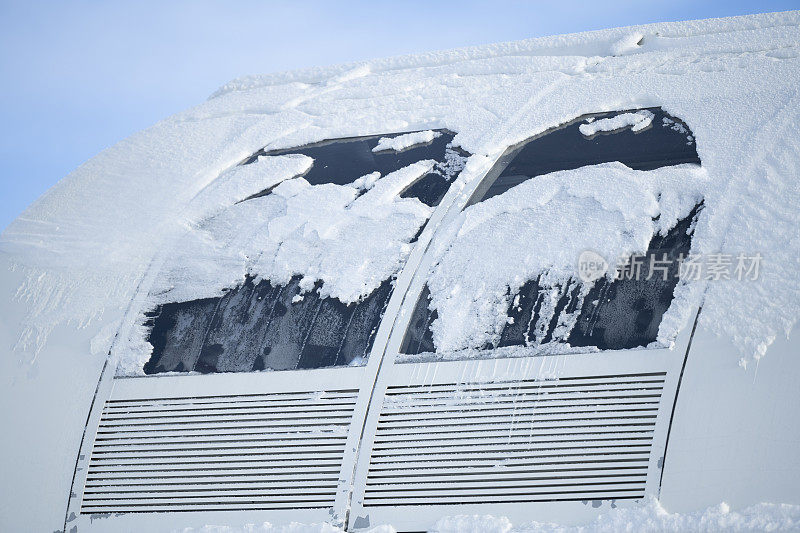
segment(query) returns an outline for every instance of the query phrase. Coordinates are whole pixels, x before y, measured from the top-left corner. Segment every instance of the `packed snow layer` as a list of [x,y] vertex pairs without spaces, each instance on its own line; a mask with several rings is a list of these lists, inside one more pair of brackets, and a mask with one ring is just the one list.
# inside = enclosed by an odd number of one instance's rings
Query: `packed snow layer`
[[[18,356],[30,364],[56,324],[88,325],[107,308],[127,313],[115,338],[128,340],[158,281],[163,266],[175,282],[174,297],[188,286],[194,295],[219,290],[221,281],[232,282],[214,265],[176,265],[173,251],[198,247],[202,258],[208,247],[228,245],[215,226],[233,214],[214,219],[244,193],[281,181],[289,190],[291,175],[309,162],[300,159],[262,164],[296,165],[276,173],[248,176],[235,165],[261,148],[280,149],[332,138],[445,128],[457,132],[454,143],[472,153],[472,168],[487,168],[507,147],[588,113],[658,106],[685,121],[695,134],[707,181],[702,212],[693,241],[693,253],[762,253],[764,263],[759,282],[701,283],[677,296],[661,327],[670,332],[685,327],[691,307],[705,298],[701,321],[711,330],[737,339],[743,362],[762,356],[777,335],[787,335],[800,317],[800,239],[796,238],[800,187],[796,178],[800,144],[797,132],[800,77],[800,13],[792,12],[726,19],[649,25],[538,39],[235,80],[196,107],[173,116],[97,155],[56,185],[7,228],[0,240],[0,248],[28,278],[16,297],[27,303],[28,313],[20,319]],[[329,291],[349,298],[398,265],[408,233],[424,215],[422,207],[405,204],[395,229],[387,253],[365,263],[357,282],[327,280]],[[310,279],[323,279],[332,267],[313,242],[351,238],[355,231],[347,220],[328,232],[329,217],[301,211],[318,233],[304,231],[281,254],[294,249]],[[562,191],[552,198],[578,213],[579,208],[642,220],[642,206],[627,214],[628,205],[608,206]],[[277,204],[269,208],[284,221],[266,225],[278,235],[298,229]],[[456,181],[450,196],[467,195],[481,173],[468,172]],[[635,239],[610,241],[613,249],[642,244],[647,231],[638,224]],[[266,249],[258,251],[258,266],[279,274]],[[487,317],[496,299],[465,322],[473,325]],[[253,257],[225,263],[237,266],[236,275],[252,266]],[[464,345],[466,339],[440,335],[448,346]],[[464,316],[457,310],[441,320],[454,323]],[[428,228],[444,238],[458,229]],[[274,238],[257,236],[264,247],[276,244]],[[346,202],[343,190],[325,201]],[[615,222],[600,223],[600,231],[612,231]],[[549,253],[559,254],[551,238],[545,245]],[[344,267],[348,273],[357,268],[355,259]],[[546,216],[546,205],[530,207]],[[291,195],[280,198],[290,210]],[[220,251],[229,259],[234,248]],[[244,241],[242,250],[257,251]],[[213,234],[214,242],[199,242]],[[478,331],[470,324],[462,332]]]
[[633,32],[624,36],[611,45],[611,53],[616,56],[627,54],[636,51],[641,45],[644,38],[643,34],[639,32]]
[[655,498],[650,497],[644,505],[614,509],[597,517],[594,521],[585,525],[565,526],[554,523],[534,522],[526,524],[512,524],[507,518],[488,515],[467,515],[442,517],[430,533],[616,533],[622,531],[642,533],[682,533],[705,532],[713,533],[769,531],[797,531],[800,527],[800,506],[784,504],[763,503],[740,510],[733,510],[725,503],[694,513],[671,513],[664,509]]
[[601,132],[609,132],[619,130],[629,126],[633,132],[641,131],[650,125],[654,117],[653,113],[647,110],[643,110],[633,113],[622,113],[613,117],[603,119],[580,125],[579,130],[585,136],[591,136]]
[[428,129],[427,131],[414,132],[393,137],[382,137],[379,141],[375,148],[373,148],[373,152],[378,152],[386,150],[400,151],[416,145],[430,142],[441,134]]

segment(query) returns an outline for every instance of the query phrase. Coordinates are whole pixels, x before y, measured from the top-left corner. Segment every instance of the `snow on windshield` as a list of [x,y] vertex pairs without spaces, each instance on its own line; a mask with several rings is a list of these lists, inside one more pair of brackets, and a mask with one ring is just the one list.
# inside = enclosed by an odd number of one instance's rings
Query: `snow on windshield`
[[[476,356],[469,350],[528,345],[541,353],[559,353],[577,347],[588,349],[624,349],[657,344],[668,347],[677,331],[670,320],[660,327],[677,289],[681,293],[686,287],[678,284],[679,262],[690,254],[692,231],[701,206],[705,176],[689,130],[678,118],[666,115],[659,107],[631,112],[594,114],[525,141],[500,158],[451,232],[458,231],[437,260],[415,309],[402,349],[404,361],[440,357]],[[590,252],[606,269],[590,279],[580,278],[576,268],[580,255]],[[622,116],[646,117],[648,124],[658,115],[662,127],[621,131],[618,120]],[[633,256],[639,264],[636,279],[615,279],[615,268],[622,258],[630,261]],[[606,122],[614,135],[585,136],[584,125]]]
[[[540,291],[556,291],[540,311],[540,323],[549,325],[556,311],[554,306],[570,281],[578,278],[577,259],[584,250],[598,251],[610,265],[616,265],[621,257],[645,253],[654,237],[665,233],[687,216],[703,198],[703,191],[708,181],[704,170],[693,165],[670,167],[644,172],[630,169],[619,163],[609,163],[550,174],[526,181],[504,193],[465,209],[457,235],[434,267],[429,277],[430,306],[438,315],[431,325],[436,350],[443,352],[497,345],[509,319],[508,311],[523,285],[530,280],[539,279]],[[552,341],[564,341],[574,326],[575,316]],[[591,285],[580,286],[575,306],[579,308]],[[675,333],[662,332],[666,345]]]
[[[370,158],[361,165],[352,161],[380,141],[372,138],[327,143],[280,155],[257,155],[230,172],[248,175],[276,160],[302,161],[302,177],[274,179],[268,188],[195,225],[170,252],[151,290],[147,305],[153,311],[142,317],[138,330],[139,356],[122,362],[121,372],[139,373],[143,360],[145,372],[184,371],[240,371],[303,368],[356,364],[366,359],[377,326],[392,290],[391,280],[402,267],[412,247],[414,239],[434,209],[414,196],[400,195],[421,180],[443,181],[446,186],[460,167],[450,167],[450,176],[437,169],[438,161],[421,157],[433,156],[447,164],[448,142],[416,147],[408,157]],[[379,170],[359,177],[358,173],[373,168],[391,172],[383,176]],[[417,161],[393,170],[411,157]],[[435,137],[448,138],[438,131]]]

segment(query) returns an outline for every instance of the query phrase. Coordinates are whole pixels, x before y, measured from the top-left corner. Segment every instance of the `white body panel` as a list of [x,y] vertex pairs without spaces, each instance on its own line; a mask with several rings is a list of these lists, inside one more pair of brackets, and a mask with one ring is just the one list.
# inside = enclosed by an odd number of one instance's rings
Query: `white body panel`
[[746,371],[732,363],[731,356],[737,352],[733,342],[710,334],[702,328],[702,317],[694,337],[681,385],[669,443],[661,492],[661,503],[670,511],[681,512],[703,509],[724,501],[736,509],[762,502],[800,503],[800,425],[797,420],[800,409],[800,338],[795,331],[790,338],[778,338],[756,368],[749,367]]
[[6,306],[0,325],[0,381],[5,401],[0,412],[0,444],[5,455],[2,471],[4,482],[0,484],[0,529],[7,531],[47,531],[60,530],[64,527],[65,507],[68,499],[81,438],[106,354],[95,356],[90,353],[90,342],[106,324],[113,324],[121,314],[111,308],[86,327],[77,330],[74,324],[59,325],[50,335],[50,340],[36,356],[37,363],[34,368],[10,351],[20,340],[22,318],[31,312],[32,302],[14,297],[25,278],[22,271],[13,271],[8,257],[0,253],[0,297]]

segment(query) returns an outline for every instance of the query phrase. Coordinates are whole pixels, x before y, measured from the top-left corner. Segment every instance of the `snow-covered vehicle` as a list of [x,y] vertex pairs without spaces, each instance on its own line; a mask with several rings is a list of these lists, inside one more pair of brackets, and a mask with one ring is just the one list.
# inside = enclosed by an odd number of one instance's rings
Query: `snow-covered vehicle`
[[2,340],[14,349],[2,357],[4,450],[3,522],[11,529],[83,531],[165,531],[206,526],[324,521],[353,532],[388,523],[402,531],[428,530],[444,515],[491,515],[576,525],[616,508],[635,508],[655,499],[671,512],[691,512],[725,501],[737,509],[765,501],[800,505],[799,340],[794,327],[800,313],[799,162],[800,12],[725,19],[624,28],[235,80],[204,102],[106,150],[61,181],[2,234]]

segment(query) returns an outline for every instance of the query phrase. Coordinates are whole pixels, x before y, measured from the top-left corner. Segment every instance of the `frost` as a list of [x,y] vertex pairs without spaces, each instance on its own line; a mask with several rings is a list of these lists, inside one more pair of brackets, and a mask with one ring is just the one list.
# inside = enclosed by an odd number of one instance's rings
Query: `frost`
[[416,145],[430,142],[442,134],[431,130],[426,131],[414,132],[393,137],[382,137],[372,151],[377,152],[386,150],[401,151]]
[[642,110],[635,113],[623,113],[610,118],[602,119],[579,125],[579,130],[583,135],[588,137],[596,134],[599,132],[608,132],[620,130],[630,125],[631,131],[636,132],[643,130],[651,124],[654,114],[647,110]]
[[449,181],[459,173],[465,167],[468,158],[455,150],[450,146],[448,146],[445,155],[445,160],[442,162],[437,162],[434,167],[434,171]]

